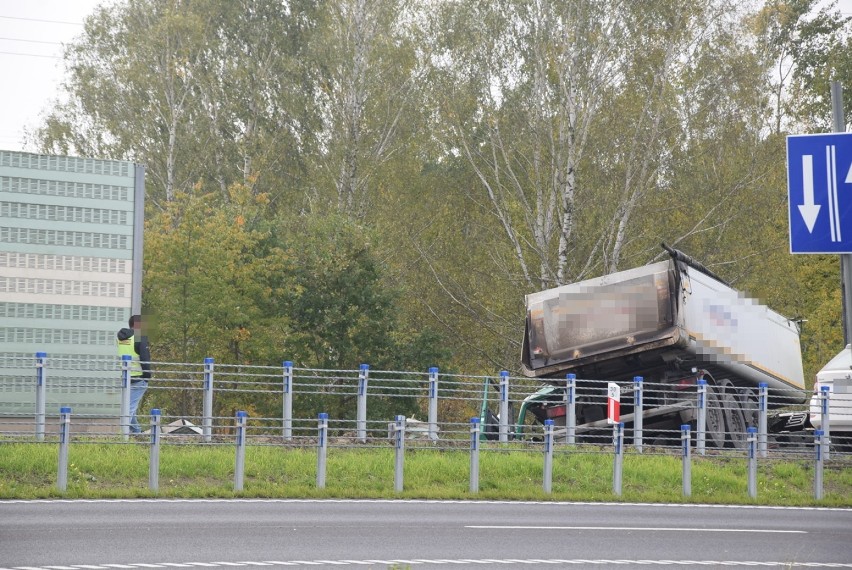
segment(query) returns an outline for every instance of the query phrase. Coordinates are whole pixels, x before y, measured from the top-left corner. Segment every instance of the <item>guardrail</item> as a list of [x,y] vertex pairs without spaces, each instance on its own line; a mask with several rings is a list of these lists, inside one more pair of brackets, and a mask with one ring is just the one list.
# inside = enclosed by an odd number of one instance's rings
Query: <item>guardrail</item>
[[[493,375],[442,374],[436,367],[422,372],[373,370],[365,363],[356,370],[333,370],[296,367],[288,360],[280,367],[218,364],[208,357],[201,363],[151,362],[154,372],[146,396],[181,426],[163,424],[163,429],[186,428],[198,441],[210,443],[234,432],[228,421],[235,409],[251,409],[254,416],[247,427],[249,435],[279,444],[302,445],[306,427],[320,412],[336,419],[328,433],[342,443],[363,444],[385,438],[385,423],[397,415],[405,415],[408,428],[436,446],[455,446],[467,438],[466,422],[472,415],[480,418],[480,439],[493,443],[526,442],[540,445],[545,439],[543,424],[552,419],[553,445],[583,446],[590,450],[612,445],[612,421],[578,415],[578,410],[607,409],[607,382],[574,378],[550,379],[548,384],[500,371]],[[809,454],[814,432],[769,433],[770,411],[782,409],[802,420],[809,411],[808,405],[790,404],[789,391],[784,398],[770,395],[764,385],[753,389],[709,385],[701,378],[693,385],[677,385],[648,382],[638,377],[631,382],[618,383],[625,427],[624,440],[639,453],[662,451],[672,453],[680,447],[682,418],[689,418],[695,452],[702,455],[729,446],[745,452],[754,436],[758,456],[767,457],[770,452]],[[51,374],[64,370],[87,370],[85,359],[51,359],[43,352],[30,359],[17,358],[12,364],[0,357],[0,367],[31,369],[33,416],[6,417],[2,434],[7,438],[44,440],[48,425],[48,401],[54,411],[70,403],[62,401],[63,391],[73,386],[73,380],[52,381]],[[77,415],[83,426],[113,420],[110,429],[127,441],[129,437],[129,367],[116,358],[112,365],[99,361],[92,369],[114,373],[119,412],[113,416]],[[826,459],[833,453],[846,453],[852,443],[845,433],[830,434],[828,391],[822,391],[816,401],[821,407]],[[810,394],[800,393],[793,400],[807,400]]]
[[[407,440],[408,425],[406,416],[398,415],[387,426],[389,443],[382,446],[375,442],[373,446],[394,447],[394,493],[404,492],[404,465]],[[328,414],[320,413],[317,418],[315,430],[311,436],[306,426],[304,435],[296,436],[304,439],[302,445],[317,448],[316,489],[325,488],[327,479],[326,460],[330,443]],[[249,418],[246,411],[236,412],[233,424],[235,455],[233,486],[235,492],[243,491],[246,462],[245,455],[249,429]],[[147,436],[149,447],[149,489],[154,492],[159,491],[160,449],[164,436],[160,409],[152,409],[150,427]],[[72,438],[71,407],[61,407],[58,431],[59,456],[56,488],[63,492],[67,491],[69,446]],[[469,492],[475,496],[479,491],[479,460],[482,447],[479,417],[472,417],[470,421],[468,447],[470,455]],[[542,489],[545,494],[552,494],[554,441],[553,420],[546,419],[543,426],[543,443],[538,452],[543,454],[542,471]],[[624,422],[613,425],[611,448],[614,458],[612,474],[612,494],[619,498],[622,493],[624,446]],[[813,445],[810,452],[813,462],[813,495],[815,500],[821,500],[824,495],[823,473],[826,459],[826,443],[821,430],[816,430]],[[685,423],[681,428],[682,496],[689,498],[692,494],[692,479],[691,426]],[[748,451],[747,491],[750,498],[757,499],[757,447],[756,428],[749,428]],[[220,445],[226,444],[225,437],[215,442]],[[464,433],[464,429],[458,429],[457,433]]]

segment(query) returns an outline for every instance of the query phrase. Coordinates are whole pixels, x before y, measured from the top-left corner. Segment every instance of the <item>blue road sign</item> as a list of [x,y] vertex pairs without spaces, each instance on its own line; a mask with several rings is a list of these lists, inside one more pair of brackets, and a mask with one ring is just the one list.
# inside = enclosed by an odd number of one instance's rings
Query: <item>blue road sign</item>
[[841,254],[852,253],[852,132],[814,135],[787,136],[787,156],[790,244],[790,253],[824,253]]

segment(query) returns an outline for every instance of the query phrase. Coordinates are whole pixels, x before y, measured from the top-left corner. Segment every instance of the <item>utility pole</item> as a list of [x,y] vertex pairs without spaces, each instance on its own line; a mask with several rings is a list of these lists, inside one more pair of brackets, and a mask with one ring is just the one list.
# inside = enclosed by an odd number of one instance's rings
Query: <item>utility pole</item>
[[[841,281],[843,337],[845,346],[852,343],[852,254],[840,254]],[[840,82],[831,82],[832,115],[834,132],[845,132],[845,122],[843,104],[843,88]]]

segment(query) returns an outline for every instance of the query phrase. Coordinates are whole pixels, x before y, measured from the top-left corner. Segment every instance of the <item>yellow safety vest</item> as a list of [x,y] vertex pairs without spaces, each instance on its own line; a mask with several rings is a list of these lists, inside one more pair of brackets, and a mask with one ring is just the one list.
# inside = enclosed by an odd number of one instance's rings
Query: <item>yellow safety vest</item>
[[118,340],[118,350],[119,356],[128,355],[132,357],[130,368],[130,376],[141,376],[143,373],[139,359],[139,355],[135,350],[134,335],[125,340]]

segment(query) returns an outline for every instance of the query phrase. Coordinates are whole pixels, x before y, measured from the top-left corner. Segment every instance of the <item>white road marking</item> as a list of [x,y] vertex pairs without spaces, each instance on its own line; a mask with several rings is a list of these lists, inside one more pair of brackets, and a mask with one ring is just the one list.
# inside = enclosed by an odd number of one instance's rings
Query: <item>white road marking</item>
[[593,565],[648,566],[673,566],[680,567],[703,566],[719,566],[742,567],[746,566],[796,568],[852,568],[852,563],[813,562],[799,561],[729,561],[707,560],[654,560],[638,559],[634,560],[594,559],[431,559],[353,560],[298,560],[286,561],[189,563],[125,564],[75,565],[62,566],[48,565],[36,567],[26,566],[0,568],[0,570],[58,570],[64,568],[75,570],[105,570],[115,568],[185,567],[192,567],[201,564],[205,567],[226,568],[235,566],[260,567],[345,565],[359,565],[366,566],[385,565],[392,566],[400,564],[410,565],[443,564],[540,564],[551,565],[556,564],[589,566]]
[[710,504],[682,503],[584,502],[580,501],[518,501],[496,500],[439,500],[417,499],[243,499],[166,499],[151,498],[147,499],[45,499],[25,500],[21,499],[5,500],[0,503],[0,508],[7,504],[51,504],[61,503],[66,504],[75,503],[79,504],[90,503],[150,503],[171,504],[194,503],[270,503],[274,504],[303,503],[313,504],[332,503],[428,504],[512,505],[575,506],[642,507],[734,509],[757,510],[843,511],[848,512],[849,508],[839,507],[812,507],[790,506]]
[[774,533],[789,534],[807,534],[809,531],[793,530],[732,529],[710,528],[668,527],[613,527],[591,526],[530,526],[508,525],[466,525],[464,528],[498,530],[602,530],[645,531],[698,532]]

